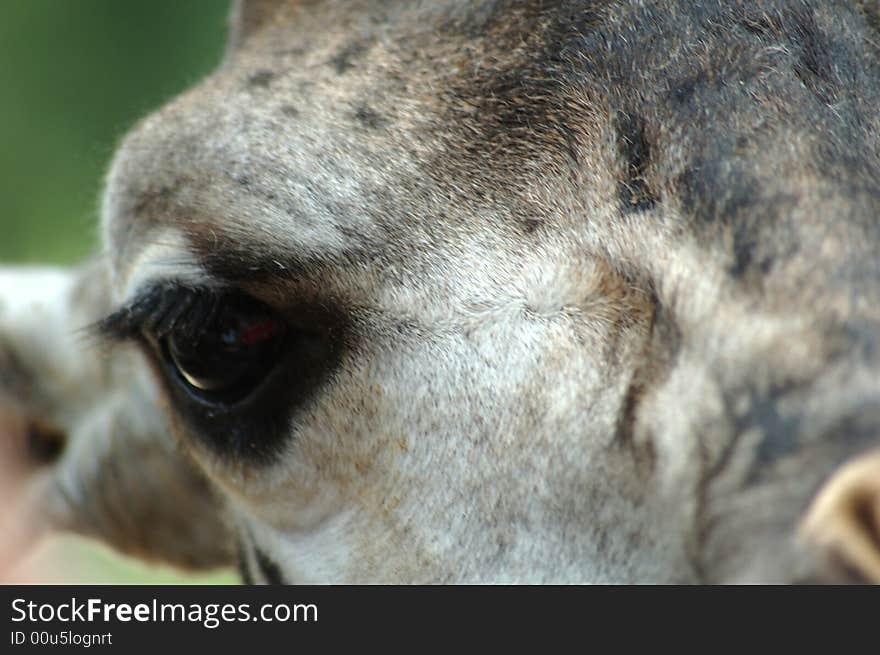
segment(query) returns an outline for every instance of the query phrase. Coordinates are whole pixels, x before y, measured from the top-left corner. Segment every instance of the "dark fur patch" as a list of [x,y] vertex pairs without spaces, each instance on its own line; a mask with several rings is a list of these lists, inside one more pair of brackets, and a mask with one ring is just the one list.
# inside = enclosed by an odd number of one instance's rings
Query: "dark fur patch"
[[370,129],[379,129],[383,127],[387,124],[387,119],[366,105],[359,105],[355,110],[353,116],[356,121],[363,126]]
[[741,212],[749,207],[754,199],[756,190],[760,189],[758,181],[745,173],[742,169],[721,171],[720,166],[730,160],[711,157],[696,160],[678,176],[675,182],[679,199],[686,215],[690,217],[694,223],[710,225],[719,224],[727,225]]
[[618,418],[616,434],[618,443],[631,453],[638,469],[648,474],[653,470],[656,464],[656,452],[652,440],[648,439],[643,443],[637,443],[635,439],[635,427],[637,415],[637,410],[645,393],[645,389],[642,380],[636,379],[630,385],[625,396],[623,406]]
[[265,89],[269,88],[273,80],[277,77],[277,73],[265,69],[256,72],[248,77],[247,82],[248,87],[254,89]]
[[287,47],[280,49],[273,52],[276,56],[283,57],[302,57],[307,53],[307,49],[304,47]]
[[522,221],[523,230],[525,234],[533,234],[539,229],[542,224],[541,220],[531,218],[527,218]]
[[33,461],[38,464],[49,464],[55,462],[64,451],[66,443],[66,435],[59,429],[43,421],[35,420],[30,423],[27,430],[27,444],[28,454]]
[[763,482],[772,477],[775,465],[782,460],[795,455],[809,443],[821,442],[824,446],[840,450],[841,460],[855,452],[870,448],[876,444],[878,419],[880,419],[880,407],[870,401],[859,410],[842,417],[826,432],[819,434],[811,434],[799,411],[787,413],[780,411],[780,401],[787,395],[801,390],[795,384],[773,390],[768,394],[754,393],[750,395],[750,405],[746,413],[735,418],[736,430],[746,430],[757,425],[761,429],[762,435],[744,482],[749,485]]
[[282,585],[286,584],[278,564],[273,560],[263,551],[259,547],[254,547],[256,561],[261,573],[267,584],[274,585]]
[[710,81],[705,70],[700,69],[693,73],[672,83],[671,86],[671,96],[678,105],[686,105],[692,101],[700,88],[705,86]]
[[[748,230],[734,228],[733,251],[733,261],[728,270],[729,274],[735,278],[740,278],[751,268],[754,263],[755,257],[755,251],[758,245],[757,235],[753,234]],[[762,270],[769,270],[770,264],[769,259],[761,265]]]
[[298,118],[300,115],[300,111],[294,106],[289,104],[285,104],[280,107],[280,112],[285,116],[289,118]]
[[650,332],[643,351],[629,384],[616,428],[616,441],[631,454],[636,465],[643,477],[647,477],[655,469],[657,456],[651,434],[641,435],[638,439],[635,431],[640,403],[647,393],[663,383],[674,366],[681,349],[682,336],[677,324],[668,309],[660,303],[655,291],[651,289],[652,310]]
[[813,10],[808,7],[800,7],[791,10],[787,9],[774,12],[761,11],[748,14],[740,21],[741,25],[767,43],[782,43],[794,53],[793,71],[806,88],[823,104],[830,105],[839,101],[844,91],[843,84],[836,71],[834,61],[842,61],[829,33],[818,28]]
[[618,194],[625,212],[643,211],[652,208],[657,202],[656,195],[649,189],[646,179],[646,172],[651,158],[651,146],[646,136],[644,119],[636,114],[619,112],[615,121],[619,154],[625,164],[624,177],[618,182]]
[[[862,13],[871,29],[880,35],[880,3],[877,3],[876,0],[858,0],[857,3],[859,10]],[[874,47],[880,47],[880,44],[875,43]]]
[[474,4],[462,6],[459,14],[440,27],[438,38],[457,43],[465,33],[473,40],[463,45],[459,44],[447,69],[455,72],[439,84],[443,113],[437,123],[439,141],[449,149],[437,156],[444,163],[455,161],[454,175],[467,177],[470,181],[492,179],[487,186],[516,185],[526,167],[523,163],[540,158],[576,171],[579,166],[579,142],[586,139],[581,124],[592,113],[586,98],[572,96],[564,91],[568,84],[583,86],[568,76],[567,51],[603,21],[609,1],[560,3],[554,5],[517,0],[508,3]]
[[818,30],[812,15],[806,13],[799,16],[792,29],[792,40],[801,48],[801,55],[794,67],[795,72],[810,92],[814,94],[821,103],[828,105],[834,104],[839,100],[841,93],[841,84],[834,69],[830,52],[830,47],[826,36]]
[[[799,200],[796,196],[782,192],[767,194],[766,184],[748,171],[748,161],[737,165],[735,159],[725,155],[723,159],[700,160],[683,172],[675,181],[678,199],[705,247],[713,247],[710,243],[725,234],[727,238],[723,240],[729,244],[727,272],[732,277],[756,287],[760,286],[779,258],[793,256],[791,236],[786,234],[786,217]],[[726,163],[723,171],[718,164],[722,162]]]
[[[763,229],[759,221],[740,220],[733,223],[732,228],[732,260],[727,270],[732,277],[738,279],[750,278],[753,286],[759,286],[764,278],[772,269],[777,256],[783,248],[784,244],[773,240],[770,233],[774,225],[773,218],[767,216],[765,207],[763,216],[769,222],[763,227],[771,229]],[[761,210],[757,210],[757,215],[762,216]],[[780,198],[780,203],[786,202]]]
[[337,73],[341,75],[356,67],[358,59],[362,57],[368,50],[368,45],[362,41],[354,41],[338,52],[328,63],[334,68]]
[[141,194],[132,209],[133,215],[140,215],[148,208],[157,213],[169,212],[173,201],[180,188],[186,181],[183,177],[175,181],[173,185],[164,185]]
[[769,473],[774,463],[797,450],[800,445],[800,439],[802,431],[802,419],[799,413],[786,414],[780,411],[780,401],[787,395],[797,390],[792,386],[787,386],[760,393],[750,390],[748,397],[748,406],[744,413],[734,416],[733,428],[738,435],[756,427],[762,432],[762,438],[758,445],[746,482],[748,484],[755,482],[764,474]]
[[246,549],[244,544],[240,539],[236,545],[236,566],[243,584],[248,585],[253,585],[255,581],[249,565]]

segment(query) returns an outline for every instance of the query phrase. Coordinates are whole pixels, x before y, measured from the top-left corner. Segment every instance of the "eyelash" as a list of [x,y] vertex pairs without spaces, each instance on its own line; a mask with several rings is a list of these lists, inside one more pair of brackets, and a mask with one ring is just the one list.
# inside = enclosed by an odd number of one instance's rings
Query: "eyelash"
[[202,335],[221,305],[222,294],[209,288],[196,288],[174,283],[164,283],[151,286],[127,305],[96,323],[93,330],[100,338],[111,341],[126,341],[140,338],[147,332],[158,339],[167,336],[172,330],[195,340]]

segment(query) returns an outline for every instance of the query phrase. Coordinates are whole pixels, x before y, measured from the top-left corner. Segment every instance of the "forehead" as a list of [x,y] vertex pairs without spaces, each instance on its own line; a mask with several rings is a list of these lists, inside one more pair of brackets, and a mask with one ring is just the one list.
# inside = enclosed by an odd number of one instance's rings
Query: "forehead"
[[[315,260],[369,265],[372,271],[391,271],[404,265],[446,271],[440,260],[530,249],[555,238],[545,227],[581,229],[585,248],[661,278],[664,264],[654,253],[693,245],[710,252],[726,276],[752,286],[782,263],[792,265],[778,279],[791,280],[820,267],[802,253],[828,241],[842,223],[856,227],[851,253],[879,240],[876,220],[880,88],[876,85],[877,59],[856,8],[771,2],[758,8],[736,4],[671,3],[666,7],[625,2],[473,2],[469,3],[287,3],[235,46],[215,75],[140,125],[117,154],[106,197],[106,240],[123,268],[136,259],[132,252],[169,227],[200,251],[254,271],[278,261],[292,269],[314,269]],[[840,266],[832,253],[827,267]]]
[[[483,63],[472,48],[484,48],[485,36],[479,30],[467,34],[456,27],[473,18],[432,5],[398,11],[374,8],[336,12],[308,3],[283,8],[274,20],[237,46],[214,76],[141,123],[125,141],[114,162],[105,199],[105,230],[120,269],[131,266],[144,246],[157,241],[192,244],[202,259],[216,253],[225,265],[237,261],[252,273],[267,263],[291,269],[314,269],[318,263],[368,262],[381,269],[392,268],[386,257],[408,250],[408,260],[450,256],[450,244],[477,241],[496,252],[510,249],[552,213],[554,194],[547,175],[533,176],[535,170],[571,169],[568,155],[540,138],[516,139],[513,151],[481,124],[486,113],[477,105],[489,93],[475,72]],[[509,140],[513,126],[491,128]]]

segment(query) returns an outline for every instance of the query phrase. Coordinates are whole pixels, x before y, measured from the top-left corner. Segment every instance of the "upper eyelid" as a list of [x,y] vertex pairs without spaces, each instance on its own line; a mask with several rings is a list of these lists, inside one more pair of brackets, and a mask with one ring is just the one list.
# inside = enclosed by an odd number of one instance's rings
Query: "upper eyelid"
[[132,300],[93,325],[92,332],[103,340],[114,342],[131,340],[140,337],[146,329],[157,330],[159,336],[167,332],[198,303],[202,309],[213,311],[220,298],[217,290],[186,285],[173,281],[166,281],[151,284],[136,294]]

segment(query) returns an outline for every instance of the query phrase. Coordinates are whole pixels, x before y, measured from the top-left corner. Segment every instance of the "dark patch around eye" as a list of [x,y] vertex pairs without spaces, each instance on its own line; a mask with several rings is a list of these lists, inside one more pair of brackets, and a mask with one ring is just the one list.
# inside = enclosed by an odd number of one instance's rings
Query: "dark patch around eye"
[[276,361],[263,377],[255,382],[252,390],[229,397],[199,390],[190,384],[167,355],[166,336],[170,334],[191,338],[210,327],[214,316],[228,308],[257,303],[239,292],[190,288],[174,282],[154,286],[138,296],[131,304],[103,320],[97,327],[100,333],[113,339],[136,340],[144,348],[187,432],[219,457],[235,462],[250,461],[259,464],[269,463],[276,458],[290,437],[292,416],[310,402],[339,364],[348,325],[340,312],[322,305],[295,303],[276,314],[285,322],[284,340],[279,347]]

